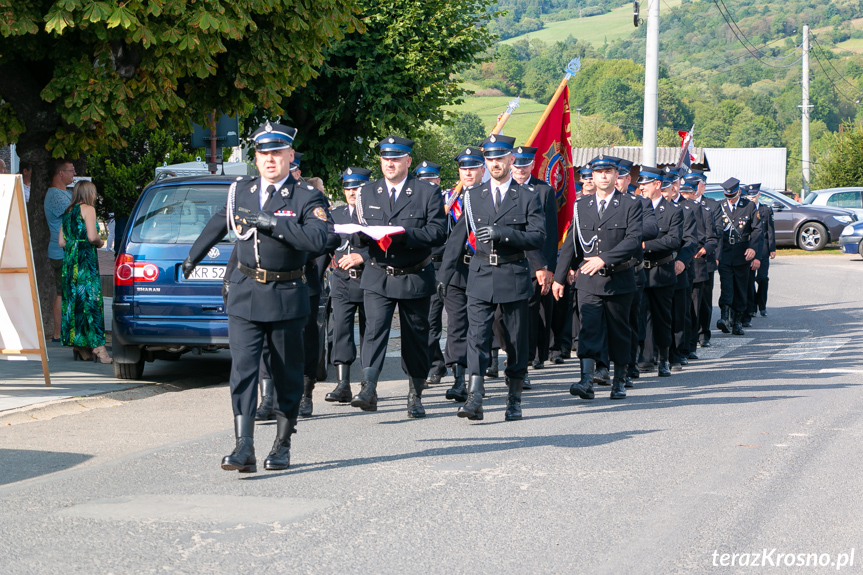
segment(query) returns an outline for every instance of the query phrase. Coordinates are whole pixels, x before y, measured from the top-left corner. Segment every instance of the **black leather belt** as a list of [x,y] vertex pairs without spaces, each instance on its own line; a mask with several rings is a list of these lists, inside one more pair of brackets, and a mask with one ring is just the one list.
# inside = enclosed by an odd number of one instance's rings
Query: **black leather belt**
[[678,253],[674,252],[672,254],[663,258],[654,261],[645,259],[644,264],[644,269],[650,269],[655,268],[668,263],[675,259]]
[[645,262],[642,261],[635,266],[634,272],[637,273],[644,269],[645,267]]
[[432,254],[431,257],[431,261],[434,263],[441,263],[442,261],[442,254]]
[[427,257],[421,262],[413,266],[402,268],[398,268],[391,266],[384,266],[380,264],[373,258],[368,261],[371,265],[379,268],[389,275],[398,276],[414,273],[421,271],[432,261],[431,257]]
[[280,272],[256,268],[250,268],[238,262],[238,269],[245,275],[261,283],[296,280],[302,278],[305,282],[304,273],[304,269],[300,269],[286,272],[282,271]]
[[738,234],[729,232],[729,244],[733,245],[737,243],[748,242],[751,238],[751,234]]
[[638,260],[635,258],[634,258],[622,263],[610,266],[606,265],[597,272],[601,276],[609,276],[615,273],[621,272],[629,269],[633,267],[638,264]]
[[340,268],[336,268],[335,273],[341,277],[349,279],[360,279],[363,272],[363,268],[352,268],[345,270]]
[[463,260],[464,264],[469,265],[473,256],[473,254],[464,254],[463,256]]
[[509,263],[516,263],[524,260],[526,256],[524,252],[503,256],[496,254],[487,254],[483,252],[477,252],[472,255],[494,266]]

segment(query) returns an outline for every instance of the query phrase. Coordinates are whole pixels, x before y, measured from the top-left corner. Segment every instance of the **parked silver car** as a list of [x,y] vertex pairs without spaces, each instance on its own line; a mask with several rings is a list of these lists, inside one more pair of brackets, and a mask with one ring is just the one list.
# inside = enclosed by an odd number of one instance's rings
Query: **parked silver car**
[[823,206],[846,209],[854,211],[857,215],[858,220],[863,220],[863,187],[840,187],[810,191],[802,203],[806,205]]

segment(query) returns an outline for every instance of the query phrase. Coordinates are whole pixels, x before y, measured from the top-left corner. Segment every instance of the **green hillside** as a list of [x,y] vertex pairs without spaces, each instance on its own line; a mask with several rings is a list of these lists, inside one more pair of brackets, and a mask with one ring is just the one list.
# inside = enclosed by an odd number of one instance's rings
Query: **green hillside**
[[[546,106],[533,100],[522,98],[519,106],[511,115],[504,129],[505,134],[516,138],[516,143],[524,143],[538,121]],[[448,108],[462,114],[470,112],[477,114],[482,120],[487,133],[491,131],[496,124],[498,115],[504,112],[512,98],[503,96],[491,96],[489,97],[468,97],[462,105]]]
[[[510,44],[526,38],[531,39],[538,39],[548,43],[563,41],[568,37],[572,36],[595,47],[601,47],[604,43],[628,37],[634,32],[632,5],[628,4],[601,15],[584,18],[577,18],[554,22],[546,22],[541,30],[507,39],[501,43]],[[667,10],[680,4],[682,0],[663,0],[661,10]],[[641,10],[641,17],[646,18],[646,1]]]

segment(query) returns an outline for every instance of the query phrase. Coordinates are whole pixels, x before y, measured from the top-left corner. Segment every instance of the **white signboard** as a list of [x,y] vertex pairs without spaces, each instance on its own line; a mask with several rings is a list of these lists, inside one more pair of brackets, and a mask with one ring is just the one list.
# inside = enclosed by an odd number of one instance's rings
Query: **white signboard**
[[37,287],[31,241],[27,221],[26,204],[23,197],[22,179],[20,175],[0,175],[0,359],[41,360],[46,385],[50,385],[45,340]]

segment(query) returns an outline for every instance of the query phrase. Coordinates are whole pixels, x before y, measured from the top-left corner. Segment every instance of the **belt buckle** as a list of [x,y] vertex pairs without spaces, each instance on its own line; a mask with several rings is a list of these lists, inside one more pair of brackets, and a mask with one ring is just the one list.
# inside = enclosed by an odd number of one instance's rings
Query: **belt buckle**
[[353,268],[352,268],[348,270],[348,276],[353,279],[355,279],[358,277],[357,274],[357,270]]
[[471,261],[473,256],[469,254],[465,254],[463,257],[463,260],[464,264],[469,265]]
[[259,268],[256,268],[255,273],[255,280],[260,283],[267,283],[267,270]]
[[736,241],[736,237],[732,234],[729,234],[729,245],[733,245],[737,243]]
[[610,271],[607,266],[603,266],[603,267],[599,269],[597,273],[601,276],[604,277],[608,277],[609,275],[609,271]]
[[385,269],[385,271],[387,275],[395,276],[395,268],[392,266],[386,266]]
[[489,264],[493,266],[497,266],[499,265],[498,260],[498,254],[492,253],[490,254],[489,255]]

